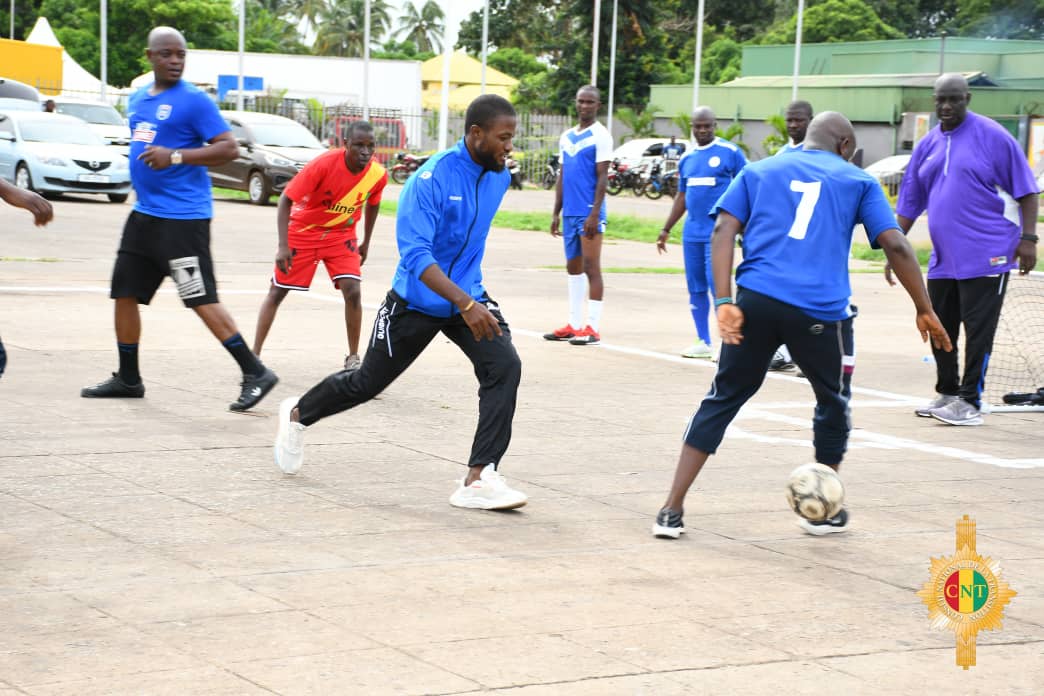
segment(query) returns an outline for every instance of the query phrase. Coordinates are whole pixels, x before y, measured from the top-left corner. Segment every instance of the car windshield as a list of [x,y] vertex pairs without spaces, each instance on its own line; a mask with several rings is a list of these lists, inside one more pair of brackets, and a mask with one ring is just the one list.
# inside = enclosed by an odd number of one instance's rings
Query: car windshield
[[257,144],[265,146],[290,147],[319,148],[323,147],[316,137],[305,127],[297,123],[266,123],[264,124],[253,124],[249,126]]
[[71,115],[93,124],[112,125],[121,126],[125,123],[117,110],[107,105],[101,105],[74,103],[56,103],[56,112]]
[[31,142],[45,142],[78,145],[105,145],[104,141],[91,130],[86,123],[78,122],[70,122],[64,119],[53,121],[47,120],[27,120],[20,123],[22,139]]

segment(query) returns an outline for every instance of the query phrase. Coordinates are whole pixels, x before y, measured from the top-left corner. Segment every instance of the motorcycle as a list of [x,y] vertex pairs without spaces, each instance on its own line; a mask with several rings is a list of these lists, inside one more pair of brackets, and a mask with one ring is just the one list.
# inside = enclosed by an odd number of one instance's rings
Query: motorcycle
[[406,152],[401,152],[396,155],[396,163],[391,168],[391,178],[396,182],[400,184],[404,184],[411,174],[422,166],[430,157],[429,155],[421,156]]
[[607,193],[614,196],[620,193],[623,189],[627,188],[634,189],[636,185],[640,181],[643,169],[640,167],[634,167],[622,162],[618,159],[615,159],[611,162],[607,176]]
[[522,190],[523,176],[519,162],[513,158],[508,157],[505,164],[507,169],[511,175],[511,188],[518,190]]
[[642,183],[640,191],[636,188],[636,195],[644,195],[649,198],[655,200],[666,194],[672,199],[677,192],[678,180],[677,170],[664,174],[662,158],[657,158],[653,163],[647,179]]
[[549,156],[542,179],[542,184],[544,189],[552,189],[556,184],[559,175],[560,163],[558,154],[553,154]]

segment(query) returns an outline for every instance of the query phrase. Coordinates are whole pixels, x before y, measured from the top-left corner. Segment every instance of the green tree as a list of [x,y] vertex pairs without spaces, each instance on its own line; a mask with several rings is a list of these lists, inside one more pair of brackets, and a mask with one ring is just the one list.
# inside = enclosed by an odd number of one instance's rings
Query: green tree
[[407,2],[404,7],[404,14],[399,21],[396,37],[411,40],[415,43],[419,51],[424,52],[431,51],[438,53],[442,51],[442,38],[444,34],[445,18],[442,9],[435,0],[426,0],[423,6],[418,9],[414,1]]
[[631,134],[621,137],[621,143],[633,138],[635,139],[652,137],[656,137],[655,122],[656,114],[661,110],[657,106],[650,104],[643,110],[639,110],[628,107],[622,107],[616,110],[615,119],[631,130]]
[[762,141],[762,146],[768,156],[772,156],[781,148],[789,142],[789,135],[786,129],[786,122],[784,116],[778,114],[774,114],[764,121],[773,129]]
[[750,151],[749,146],[743,141],[743,137],[745,130],[743,125],[739,121],[735,121],[724,129],[720,127],[715,130],[715,135],[731,142],[738,146],[744,152],[745,156],[749,157]]
[[[488,35],[489,47],[496,47],[498,51],[507,48],[518,48],[532,55],[547,55],[556,60],[561,55],[563,34],[556,31],[561,0],[490,0]],[[470,14],[461,24],[457,46],[474,55],[480,55],[482,48],[481,43],[483,19],[483,10],[478,10]]]
[[528,75],[547,73],[548,67],[531,55],[518,48],[501,48],[487,55],[487,64],[491,67],[504,73],[520,79]]
[[742,53],[742,46],[731,38],[724,37],[715,41],[704,51],[701,66],[701,82],[708,84],[719,84],[739,77],[741,71]]
[[1044,34],[1044,0],[959,0],[956,15],[951,24],[954,33],[964,36],[974,36],[1003,39],[1027,39],[1040,40]]
[[[883,22],[871,6],[861,0],[825,0],[806,8],[803,20],[803,42],[811,43],[828,42],[861,41],[902,38],[902,33]],[[785,19],[761,37],[759,42],[766,44],[786,44],[795,42],[796,30],[796,15]]]
[[301,42],[301,38],[295,26],[280,16],[277,9],[271,9],[259,0],[249,0],[245,10],[247,10],[244,42],[246,51],[268,53],[307,53],[308,49]]
[[[342,0],[327,5],[320,16],[313,52],[319,55],[359,57],[363,54],[365,38],[365,0]],[[370,0],[370,30],[371,42],[385,35],[390,24],[389,9],[387,0]]]
[[412,41],[408,40],[404,41],[397,41],[393,39],[389,39],[382,46],[380,50],[374,51],[370,54],[375,58],[395,60],[409,60],[426,61],[438,54],[430,51],[422,52],[418,51],[416,44]]

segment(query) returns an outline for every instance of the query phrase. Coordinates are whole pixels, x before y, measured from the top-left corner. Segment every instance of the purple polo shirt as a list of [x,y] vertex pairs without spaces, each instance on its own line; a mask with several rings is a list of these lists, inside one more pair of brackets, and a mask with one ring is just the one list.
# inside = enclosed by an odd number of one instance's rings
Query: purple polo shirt
[[1014,256],[1021,231],[1021,215],[1016,199],[1039,192],[1027,159],[1013,137],[995,121],[968,111],[963,122],[952,131],[942,131],[937,125],[916,145],[902,182],[896,209],[897,214],[913,220],[927,209],[930,236],[933,246],[928,272],[928,279],[968,279],[1006,272],[1016,267]]

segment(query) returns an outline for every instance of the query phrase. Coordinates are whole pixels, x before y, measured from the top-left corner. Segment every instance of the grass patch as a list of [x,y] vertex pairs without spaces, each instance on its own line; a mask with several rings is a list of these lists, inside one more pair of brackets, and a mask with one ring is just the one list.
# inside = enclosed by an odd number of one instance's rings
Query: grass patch
[[[675,267],[604,267],[600,270],[604,273],[631,274],[662,274],[673,275],[684,274],[684,269]],[[550,270],[562,271],[566,270],[566,266],[562,265],[554,265],[550,266],[543,266],[539,268]]]
[[[865,244],[856,243],[852,245],[851,256],[854,259],[879,263],[883,266],[886,262],[886,258],[883,250],[877,249],[872,249],[869,245]],[[921,245],[914,245],[913,248],[916,253],[918,261],[922,268],[927,268],[932,250],[931,246]]]
[[213,187],[212,190],[213,196],[225,199],[244,200],[249,200],[249,196],[246,192],[219,187]]
[[28,262],[51,263],[56,263],[61,261],[61,259],[50,257],[40,257],[36,258],[24,257],[9,257],[5,256],[0,258],[0,262]]

